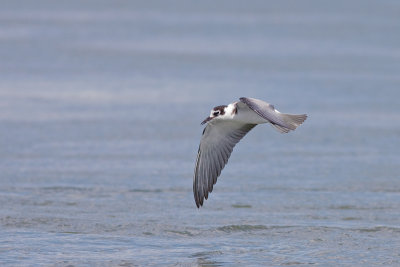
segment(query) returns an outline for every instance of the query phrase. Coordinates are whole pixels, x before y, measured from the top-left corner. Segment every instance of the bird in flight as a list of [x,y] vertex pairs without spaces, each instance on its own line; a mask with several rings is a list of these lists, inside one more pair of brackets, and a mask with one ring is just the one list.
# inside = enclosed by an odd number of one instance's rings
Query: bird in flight
[[273,105],[258,99],[242,97],[239,101],[226,105],[217,106],[212,109],[210,115],[201,124],[207,124],[203,131],[199,147],[195,166],[193,184],[193,190],[195,202],[198,208],[203,205],[204,199],[208,199],[208,194],[212,192],[214,185],[222,170],[227,163],[234,147],[246,134],[258,124],[269,123],[281,133],[287,133],[295,129],[307,119],[307,114],[296,115],[280,113]]

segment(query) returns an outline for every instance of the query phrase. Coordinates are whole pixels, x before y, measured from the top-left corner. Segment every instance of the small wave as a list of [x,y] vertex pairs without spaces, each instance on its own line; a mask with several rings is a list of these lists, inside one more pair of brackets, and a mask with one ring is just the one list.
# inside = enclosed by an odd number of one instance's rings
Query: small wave
[[49,206],[53,205],[54,202],[49,200],[44,200],[46,201],[40,201],[36,202],[36,201],[32,203],[34,206]]
[[357,217],[345,217],[341,219],[344,221],[348,221],[361,220],[361,218]]
[[362,232],[391,232],[400,233],[400,228],[395,227],[381,226],[375,226],[377,227],[366,228],[362,228],[356,229],[357,231]]
[[263,225],[228,225],[226,226],[218,227],[217,230],[229,233],[234,232],[246,232],[251,231],[264,230],[268,229],[268,227]]
[[338,206],[333,206],[329,207],[332,209],[345,210],[350,210],[357,209],[357,207],[353,205],[340,205]]
[[306,264],[306,263],[294,261],[290,262],[285,262],[280,265],[282,265],[286,266],[297,265],[301,265]]
[[144,235],[150,236],[154,236],[155,235],[151,232],[143,232]]
[[41,189],[45,191],[57,192],[72,191],[77,191],[82,192],[87,191],[90,189],[83,187],[65,186],[50,186],[46,187],[42,187]]
[[217,257],[224,254],[222,253],[224,252],[217,250],[213,250],[215,251],[206,251],[195,253],[190,256],[192,258],[196,258],[197,260],[197,266],[224,266],[224,264],[223,262],[215,261],[215,257]]
[[164,192],[160,189],[132,189],[128,191],[130,192],[145,193],[157,193]]
[[194,236],[191,232],[187,231],[170,230],[168,230],[166,231],[166,232],[180,235],[187,236]]
[[223,254],[222,251],[217,250],[214,250],[210,251],[204,251],[195,253],[191,255],[191,257],[198,258],[205,258],[210,256],[221,255]]
[[340,205],[338,206],[331,206],[328,208],[335,210],[383,210],[387,208],[383,207],[363,207],[352,205]]
[[128,190],[128,192],[139,193],[154,193],[171,192],[185,192],[190,191],[186,188],[180,187],[173,187],[169,188],[162,188],[164,189],[157,188],[153,189],[139,188],[135,188]]
[[234,208],[252,208],[252,206],[251,205],[241,204],[232,204],[234,205],[230,205]]

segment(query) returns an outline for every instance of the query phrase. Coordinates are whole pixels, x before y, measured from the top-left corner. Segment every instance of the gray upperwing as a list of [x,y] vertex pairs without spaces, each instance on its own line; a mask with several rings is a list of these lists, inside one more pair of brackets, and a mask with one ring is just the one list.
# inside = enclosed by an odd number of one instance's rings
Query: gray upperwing
[[284,121],[275,110],[274,106],[266,102],[257,99],[251,98],[242,97],[241,96],[240,101],[244,103],[251,109],[258,114],[258,115],[274,124],[276,124],[282,127],[291,129],[291,126]]
[[299,125],[303,123],[307,116],[306,114],[294,115],[281,113],[275,110],[274,106],[266,102],[256,99],[243,97],[239,100],[248,106],[248,107],[260,116],[265,119],[272,123],[272,125],[282,133],[286,133],[291,130],[295,130]]
[[225,165],[226,165],[234,147],[256,124],[240,124],[228,121],[219,120],[208,124],[204,130],[199,147],[197,157],[193,182],[193,191],[196,204],[198,208],[203,205],[204,199],[208,199],[208,194],[212,192],[213,186]]

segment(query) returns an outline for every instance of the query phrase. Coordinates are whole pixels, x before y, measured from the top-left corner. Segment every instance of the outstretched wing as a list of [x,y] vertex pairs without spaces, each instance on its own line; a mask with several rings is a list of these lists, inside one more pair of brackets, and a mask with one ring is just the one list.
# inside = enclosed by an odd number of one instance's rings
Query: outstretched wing
[[246,124],[230,121],[215,119],[207,125],[203,132],[198,151],[194,174],[193,187],[194,198],[198,208],[203,205],[204,198],[208,199],[208,193],[211,193],[219,175],[224,167],[227,163],[232,151],[234,147],[256,124]]
[[268,121],[278,130],[282,133],[286,133],[291,130],[295,130],[298,126],[304,122],[308,115],[304,114],[297,115],[295,114],[287,114],[281,113],[275,109],[273,105],[258,99],[242,97],[240,101],[248,106],[252,110],[256,113],[261,117]]

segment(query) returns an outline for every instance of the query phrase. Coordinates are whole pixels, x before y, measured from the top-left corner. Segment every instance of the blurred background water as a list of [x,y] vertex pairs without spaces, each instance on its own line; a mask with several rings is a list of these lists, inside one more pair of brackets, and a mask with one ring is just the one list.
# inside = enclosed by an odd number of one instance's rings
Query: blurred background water
[[[400,102],[400,1],[157,1],[10,1],[0,0],[0,264],[5,265],[82,265],[237,266],[318,264],[323,265],[400,265]],[[293,133],[283,135],[266,125],[256,127],[239,143],[204,207],[197,210],[192,195],[192,175],[202,128],[200,123],[214,106],[230,103],[243,96],[255,97],[272,103],[284,113],[308,113],[309,119]]]

